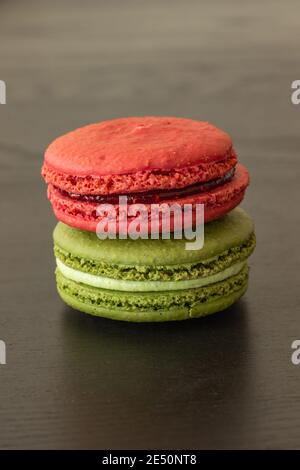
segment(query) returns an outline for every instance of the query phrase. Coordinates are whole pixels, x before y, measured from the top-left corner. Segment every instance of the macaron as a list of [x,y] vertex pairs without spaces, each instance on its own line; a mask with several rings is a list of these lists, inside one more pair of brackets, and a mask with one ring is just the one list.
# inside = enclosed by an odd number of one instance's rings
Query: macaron
[[[151,222],[151,207],[153,203],[171,205],[175,203],[181,207],[190,204],[193,209],[199,204],[204,204],[204,221],[208,222],[217,219],[230,211],[242,201],[249,179],[248,170],[239,163],[230,136],[222,130],[206,122],[173,117],[152,117],[121,118],[89,125],[70,132],[56,139],[46,150],[42,172],[43,177],[48,185],[48,195],[57,218],[66,224],[79,229],[95,232],[99,223],[104,217],[97,209],[100,204],[109,204],[116,208],[116,217],[119,218],[119,196],[127,196],[128,207],[134,204],[143,204],[146,208],[149,226]],[[133,221],[136,215],[130,215],[128,221]],[[192,221],[195,222],[195,210]]]
[[86,313],[106,318],[136,322],[156,322],[186,319],[200,317],[225,309],[238,300],[246,292],[249,272],[247,261],[255,246],[255,237],[252,219],[239,207],[223,217],[204,226],[204,247],[199,250],[185,250],[185,239],[114,239],[100,240],[95,233],[72,228],[60,221],[54,231],[54,249],[57,265],[56,274],[57,286],[60,296],[69,306]]

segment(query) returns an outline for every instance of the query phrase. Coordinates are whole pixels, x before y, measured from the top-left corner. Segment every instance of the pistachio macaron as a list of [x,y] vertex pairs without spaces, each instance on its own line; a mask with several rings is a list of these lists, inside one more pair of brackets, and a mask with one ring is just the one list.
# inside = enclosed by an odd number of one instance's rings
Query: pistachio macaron
[[232,212],[217,220],[204,225],[204,247],[199,250],[187,250],[184,239],[123,239],[99,239],[95,233],[76,229],[59,222],[54,231],[54,250],[57,264],[56,275],[58,292],[64,301],[73,308],[89,314],[112,319],[137,322],[156,322],[186,319],[200,317],[226,309],[240,298],[247,290],[249,270],[247,260],[255,246],[254,226],[251,218],[240,208],[236,208]]

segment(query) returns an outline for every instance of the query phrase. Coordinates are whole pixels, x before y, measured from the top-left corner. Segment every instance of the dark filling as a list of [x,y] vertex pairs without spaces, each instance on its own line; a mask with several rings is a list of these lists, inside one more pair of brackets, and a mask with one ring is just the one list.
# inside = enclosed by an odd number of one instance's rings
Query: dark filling
[[197,183],[180,189],[160,190],[156,190],[144,192],[140,192],[129,194],[116,194],[94,195],[86,195],[71,193],[68,192],[59,188],[55,188],[64,196],[82,202],[103,203],[118,204],[120,196],[127,196],[127,202],[131,204],[140,203],[158,203],[170,199],[176,199],[208,191],[229,181],[233,178],[236,169],[233,167],[222,177],[202,183]]

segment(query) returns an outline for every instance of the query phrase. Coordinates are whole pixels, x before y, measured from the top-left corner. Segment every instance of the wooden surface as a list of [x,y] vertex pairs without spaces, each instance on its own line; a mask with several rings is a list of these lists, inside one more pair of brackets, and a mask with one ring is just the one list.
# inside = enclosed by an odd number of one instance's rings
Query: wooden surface
[[[290,358],[292,341],[300,337],[299,238],[300,154],[300,108],[290,103],[290,85],[299,75],[300,6],[298,1],[216,1],[179,0],[45,1],[10,1],[0,1],[0,78],[7,83],[7,105],[0,105],[0,205],[1,209],[0,336],[7,343],[7,366],[0,366],[0,448],[300,448],[300,366],[292,366]],[[252,183],[243,206],[251,213],[256,222],[258,246],[251,260],[251,284],[245,299],[222,314],[203,320],[161,325],[138,325],[118,323],[87,317],[64,306],[57,296],[54,283],[51,232],[55,224],[39,173],[44,149],[54,137],[83,124],[113,117],[146,114],[169,114],[208,120],[225,129],[233,136],[241,161],[250,168]]]

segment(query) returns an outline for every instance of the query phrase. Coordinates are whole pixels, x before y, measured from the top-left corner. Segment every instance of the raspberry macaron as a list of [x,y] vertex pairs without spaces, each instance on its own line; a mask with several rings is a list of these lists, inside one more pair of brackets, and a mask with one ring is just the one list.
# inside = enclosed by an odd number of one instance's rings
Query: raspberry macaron
[[[223,216],[237,206],[242,200],[249,181],[248,169],[239,164],[229,134],[206,122],[174,117],[129,117],[92,124],[70,132],[56,139],[46,150],[42,172],[43,177],[48,185],[48,193],[55,215],[59,220],[72,227],[93,232],[97,231],[97,226],[103,216],[97,209],[100,203],[114,205],[118,217],[119,196],[127,196],[128,208],[133,204],[143,204],[148,212],[148,221],[151,222],[150,204],[178,204],[182,207],[187,204],[194,208],[196,204],[204,204],[204,221],[208,222]],[[129,221],[133,220],[135,216],[130,214]]]

